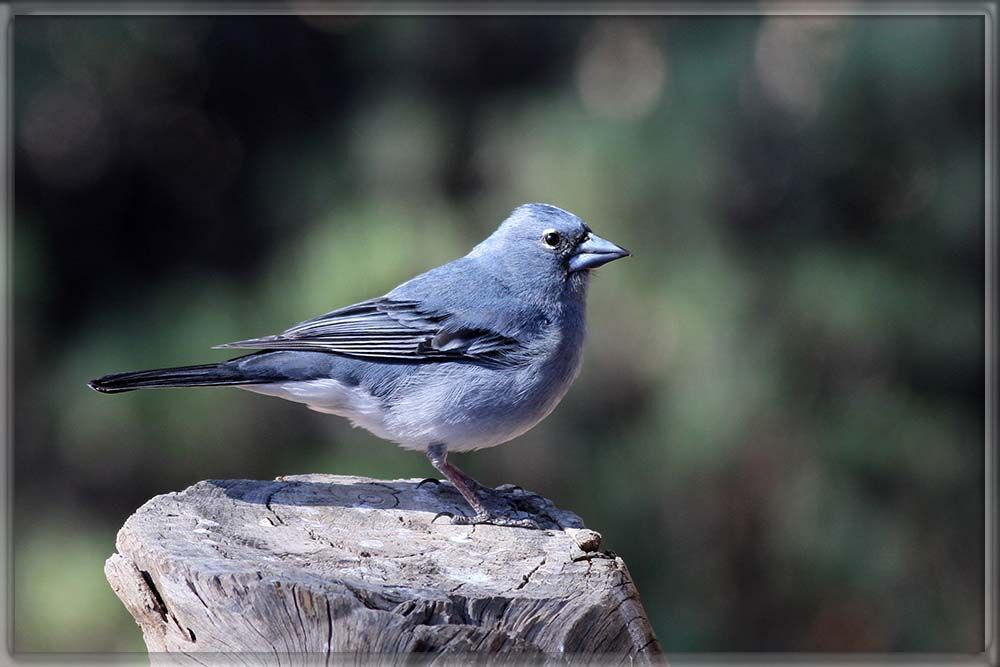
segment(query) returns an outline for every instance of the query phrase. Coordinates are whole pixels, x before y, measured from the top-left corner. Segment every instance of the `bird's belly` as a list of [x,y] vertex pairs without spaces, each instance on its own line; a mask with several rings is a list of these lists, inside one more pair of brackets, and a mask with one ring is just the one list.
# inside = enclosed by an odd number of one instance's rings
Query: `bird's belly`
[[548,415],[563,398],[576,374],[576,363],[567,368],[527,369],[513,373],[508,370],[491,370],[467,366],[460,377],[446,377],[424,383],[418,391],[406,392],[406,397],[394,404],[386,422],[387,427],[398,434],[392,439],[405,448],[422,450],[435,443],[443,443],[452,451],[468,451],[500,445],[524,433]]
[[351,386],[333,379],[315,379],[302,381],[292,381],[255,385],[240,385],[241,389],[305,404],[311,409],[348,418],[354,426],[362,427],[377,436],[389,440],[394,440],[392,432],[387,429],[385,422],[386,409],[381,400],[359,386]]
[[466,451],[494,446],[508,441],[527,431],[552,411],[566,393],[579,368],[579,356],[571,355],[551,363],[520,369],[492,369],[469,365],[428,365],[402,378],[392,391],[375,395],[363,385],[352,386],[331,378],[240,386],[245,390],[307,404],[311,409],[348,418],[355,425],[407,449],[424,450],[433,444],[443,443],[452,451]]

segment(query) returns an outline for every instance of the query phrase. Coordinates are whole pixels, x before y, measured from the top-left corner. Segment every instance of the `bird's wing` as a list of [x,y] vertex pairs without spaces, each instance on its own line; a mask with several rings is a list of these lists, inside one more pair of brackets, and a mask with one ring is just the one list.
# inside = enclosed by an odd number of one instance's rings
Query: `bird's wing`
[[489,328],[462,325],[453,314],[412,301],[384,297],[349,306],[303,322],[277,335],[228,343],[215,347],[269,350],[301,350],[329,352],[367,358],[421,360],[462,360],[504,364],[515,358],[522,343]]

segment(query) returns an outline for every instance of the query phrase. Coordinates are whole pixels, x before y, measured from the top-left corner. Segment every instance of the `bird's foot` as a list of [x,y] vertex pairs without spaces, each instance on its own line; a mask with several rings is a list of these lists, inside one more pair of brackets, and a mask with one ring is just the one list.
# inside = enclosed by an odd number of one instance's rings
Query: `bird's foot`
[[517,527],[529,529],[539,529],[538,523],[531,519],[517,519],[484,511],[480,512],[473,516],[454,516],[452,519],[452,525],[472,525],[487,524],[508,527]]
[[545,507],[547,502],[545,498],[536,493],[524,490],[522,487],[511,484],[503,484],[493,489],[489,490],[507,502],[516,510],[532,514],[539,514]]

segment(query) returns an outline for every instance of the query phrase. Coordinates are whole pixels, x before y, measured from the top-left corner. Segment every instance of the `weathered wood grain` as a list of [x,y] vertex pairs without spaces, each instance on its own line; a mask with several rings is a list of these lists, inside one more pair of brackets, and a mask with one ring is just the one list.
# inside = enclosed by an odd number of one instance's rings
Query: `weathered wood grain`
[[648,622],[637,591],[621,558],[600,550],[600,535],[585,528],[579,517],[538,496],[513,487],[485,490],[490,502],[540,522],[542,531],[490,526],[454,526],[437,512],[466,512],[463,500],[451,486],[407,480],[386,481],[327,475],[299,475],[268,481],[228,480],[203,481],[183,491],[154,497],[126,521],[104,571],[114,590],[136,620],[154,661],[257,664],[326,662],[340,654],[437,653],[439,658],[474,653],[530,659],[580,654],[618,660],[662,661],[661,651]]

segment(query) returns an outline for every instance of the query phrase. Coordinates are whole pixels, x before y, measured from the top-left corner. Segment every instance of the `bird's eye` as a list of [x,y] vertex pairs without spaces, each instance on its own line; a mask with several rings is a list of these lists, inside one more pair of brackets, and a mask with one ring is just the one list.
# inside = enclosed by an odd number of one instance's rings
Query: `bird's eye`
[[545,245],[551,248],[556,248],[560,243],[563,237],[556,231],[552,230],[548,230],[543,233],[542,240]]

